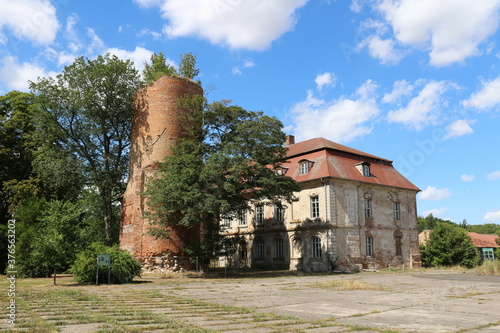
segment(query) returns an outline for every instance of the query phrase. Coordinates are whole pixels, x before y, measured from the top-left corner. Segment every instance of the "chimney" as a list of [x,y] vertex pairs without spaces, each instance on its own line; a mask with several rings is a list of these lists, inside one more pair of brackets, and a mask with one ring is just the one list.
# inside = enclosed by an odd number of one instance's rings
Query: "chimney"
[[286,135],[285,142],[284,141],[284,146],[289,146],[295,144],[295,137],[292,135]]

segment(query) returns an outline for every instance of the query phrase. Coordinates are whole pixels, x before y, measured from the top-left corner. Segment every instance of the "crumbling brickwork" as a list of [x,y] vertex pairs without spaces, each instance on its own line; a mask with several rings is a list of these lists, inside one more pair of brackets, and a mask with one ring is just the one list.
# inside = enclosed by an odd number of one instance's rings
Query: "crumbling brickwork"
[[191,235],[194,231],[179,227],[170,230],[169,239],[158,239],[148,234],[150,224],[143,214],[149,209],[143,195],[147,179],[155,174],[158,163],[172,154],[172,148],[184,134],[183,127],[182,109],[178,106],[178,99],[186,95],[202,95],[203,91],[199,84],[191,80],[175,76],[164,76],[140,90],[136,95],[131,134],[129,179],[123,199],[120,238],[120,246],[137,257],[148,257],[166,254],[173,255],[183,255],[184,241],[187,237],[196,238],[200,235]]

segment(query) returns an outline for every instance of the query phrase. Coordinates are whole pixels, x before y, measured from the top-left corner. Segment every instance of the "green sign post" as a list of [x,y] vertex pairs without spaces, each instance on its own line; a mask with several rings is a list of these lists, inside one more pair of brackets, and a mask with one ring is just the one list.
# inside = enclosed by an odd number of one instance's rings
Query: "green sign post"
[[111,259],[111,255],[109,254],[98,254],[97,259],[97,264],[96,281],[96,285],[98,285],[99,271],[99,267],[108,267],[108,284],[110,284],[110,275]]

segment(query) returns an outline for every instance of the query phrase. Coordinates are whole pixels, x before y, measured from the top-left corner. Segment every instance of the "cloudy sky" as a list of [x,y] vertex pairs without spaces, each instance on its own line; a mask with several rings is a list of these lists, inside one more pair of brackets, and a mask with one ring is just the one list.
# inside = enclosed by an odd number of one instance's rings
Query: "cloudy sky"
[[500,53],[499,46],[500,0],[315,0],[87,0],[0,0],[0,95],[12,90],[28,91],[28,80],[36,81],[37,77],[55,75],[79,56],[91,58],[108,52],[133,61],[139,70],[154,52],[163,52],[172,64],[177,64],[181,54],[189,52],[197,54],[201,80],[210,100],[228,99],[249,110],[261,110],[282,120],[287,133],[295,135],[298,141],[320,136],[394,161],[395,167],[422,190],[418,197],[418,211],[423,217],[430,213],[459,223],[465,218],[469,224],[500,222],[500,101]]

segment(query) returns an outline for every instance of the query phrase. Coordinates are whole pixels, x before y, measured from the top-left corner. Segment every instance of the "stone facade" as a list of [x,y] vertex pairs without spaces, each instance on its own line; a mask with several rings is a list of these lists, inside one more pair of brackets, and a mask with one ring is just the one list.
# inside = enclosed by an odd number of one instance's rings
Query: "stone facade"
[[[420,267],[417,220],[416,195],[419,190],[392,167],[392,162],[339,145],[323,139],[314,139],[309,142],[290,146],[289,159],[285,173],[298,181],[302,190],[295,194],[295,199],[292,203],[275,201],[250,203],[251,208],[244,217],[235,215],[234,219],[224,219],[224,233],[242,238],[237,252],[231,260],[234,265],[268,268],[315,271],[375,269],[389,267]],[[360,161],[369,166],[370,174],[364,177],[362,168],[358,168]],[[308,162],[310,170],[303,174],[300,164]]]
[[[148,257],[166,254],[178,256],[183,256],[184,240],[188,235],[192,236],[193,230],[187,230],[180,227],[170,230],[169,239],[158,239],[148,234],[150,225],[148,220],[144,218],[144,213],[149,209],[142,194],[145,189],[146,180],[154,174],[157,168],[157,163],[171,155],[171,150],[180,137],[184,136],[182,110],[178,105],[177,100],[184,95],[202,95],[203,91],[200,85],[189,79],[173,76],[164,76],[138,92],[135,101],[135,110],[133,118],[131,135],[129,179],[123,198],[120,239],[120,246],[137,257]],[[199,232],[194,237],[199,237]]]

